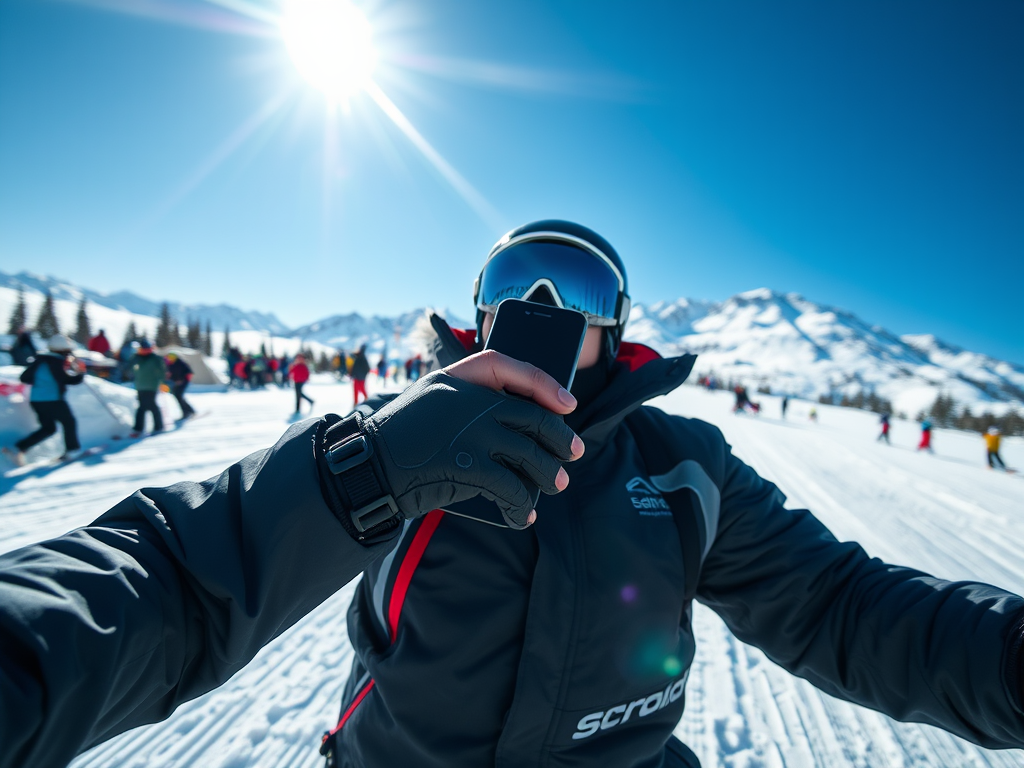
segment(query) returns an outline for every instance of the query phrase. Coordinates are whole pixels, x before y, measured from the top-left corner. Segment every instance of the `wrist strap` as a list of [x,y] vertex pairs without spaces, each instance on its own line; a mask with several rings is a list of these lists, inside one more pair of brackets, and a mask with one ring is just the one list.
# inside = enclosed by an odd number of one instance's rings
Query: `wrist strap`
[[358,532],[362,533],[400,516],[400,511],[392,496],[386,492],[375,471],[371,458],[373,454],[373,445],[362,430],[362,417],[357,412],[330,427],[325,436],[325,458],[328,467],[338,480],[348,498],[350,519]]

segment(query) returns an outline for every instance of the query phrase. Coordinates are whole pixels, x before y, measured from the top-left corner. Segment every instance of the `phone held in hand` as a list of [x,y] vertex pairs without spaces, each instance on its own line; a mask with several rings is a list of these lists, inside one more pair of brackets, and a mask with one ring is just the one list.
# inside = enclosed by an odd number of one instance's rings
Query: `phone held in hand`
[[[587,329],[586,317],[579,311],[514,299],[506,299],[499,304],[484,347],[536,366],[550,375],[567,391],[572,385]],[[454,514],[501,527],[508,527],[496,505],[481,495],[469,500],[450,505],[444,510]],[[535,506],[541,492],[531,481],[523,479]]]
[[587,328],[586,316],[577,311],[515,299],[506,299],[499,304],[485,347],[500,352],[518,360],[530,363],[549,374],[563,387],[568,390],[572,384]]

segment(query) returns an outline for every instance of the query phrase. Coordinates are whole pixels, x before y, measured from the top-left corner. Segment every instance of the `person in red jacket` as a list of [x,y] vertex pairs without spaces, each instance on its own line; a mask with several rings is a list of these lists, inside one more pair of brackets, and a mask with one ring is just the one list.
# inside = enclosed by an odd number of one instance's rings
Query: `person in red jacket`
[[294,382],[296,395],[296,404],[295,415],[300,413],[301,400],[304,399],[309,403],[311,412],[313,407],[314,401],[307,395],[302,392],[303,386],[309,379],[310,375],[309,369],[305,361],[304,355],[300,353],[296,355],[293,363],[289,370],[288,376]]
[[100,329],[97,335],[90,339],[87,346],[88,350],[93,352],[97,352],[105,356],[109,356],[111,348],[109,341],[105,335],[104,329]]

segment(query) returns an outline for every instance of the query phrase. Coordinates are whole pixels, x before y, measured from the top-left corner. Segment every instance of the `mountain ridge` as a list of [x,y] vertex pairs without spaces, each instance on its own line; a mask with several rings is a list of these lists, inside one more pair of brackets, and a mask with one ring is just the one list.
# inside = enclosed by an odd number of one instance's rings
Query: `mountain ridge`
[[[949,344],[930,334],[897,335],[837,306],[815,303],[797,293],[758,288],[718,301],[683,298],[633,306],[624,338],[647,344],[663,355],[698,354],[693,376],[714,375],[723,383],[730,381],[810,399],[872,393],[892,401],[896,410],[912,415],[928,408],[941,392],[974,409],[998,412],[1024,407],[1024,367]],[[184,320],[174,307],[192,312],[189,317],[205,322],[201,309],[219,310],[211,324],[215,334],[229,327],[233,344],[258,347],[267,342],[276,350],[301,345],[350,350],[365,343],[374,355],[386,350],[391,359],[429,349],[429,329],[422,308],[391,316],[339,313],[290,329],[269,313],[247,312],[227,304],[212,306],[167,302],[180,322]],[[32,318],[42,300],[41,292],[49,288],[59,307],[64,329],[68,329],[81,298],[104,308],[102,321],[123,333],[130,316],[142,333],[152,333],[161,304],[124,291],[104,295],[54,278],[41,278],[26,272],[11,276],[0,271],[0,320],[10,316],[16,286],[24,287]],[[454,326],[469,327],[474,324],[440,310]]]

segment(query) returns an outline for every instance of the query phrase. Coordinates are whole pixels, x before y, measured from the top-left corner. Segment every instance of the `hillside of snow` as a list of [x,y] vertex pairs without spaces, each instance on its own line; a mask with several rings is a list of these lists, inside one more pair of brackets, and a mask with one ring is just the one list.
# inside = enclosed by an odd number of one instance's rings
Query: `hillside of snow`
[[[100,307],[136,316],[159,317],[162,302],[148,299],[128,291],[123,291],[107,294],[76,286],[54,278],[36,275],[25,271],[12,275],[0,271],[0,287],[15,290],[20,286],[28,293],[43,295],[48,289],[54,298],[73,303],[76,307],[83,297],[89,302],[91,315],[93,307]],[[253,331],[276,335],[285,335],[288,329],[273,313],[241,310],[228,304],[211,305],[168,302],[171,315],[184,325],[191,321],[200,321],[204,327],[208,321],[216,331]]]
[[[891,447],[876,442],[876,416],[856,410],[817,405],[818,423],[808,421],[809,402],[793,402],[787,422],[780,418],[778,398],[764,395],[762,417],[732,416],[730,394],[685,387],[652,403],[675,413],[703,418],[721,428],[739,456],[781,487],[791,506],[808,506],[839,538],[860,540],[871,555],[954,579],[976,579],[1024,594],[1024,480],[985,467],[983,442],[977,435],[937,429],[934,436],[935,456],[916,453],[917,424],[894,420]],[[687,710],[676,731],[709,768],[917,766],[1024,766],[1024,751],[987,751],[929,726],[897,723],[882,715],[833,699],[775,666],[761,652],[736,640],[713,612],[697,604],[694,616],[697,654],[687,687]],[[316,768],[324,762],[317,752],[321,733],[334,724],[352,652],[347,636],[346,612],[354,581],[272,643],[223,687],[179,708],[167,721],[128,732],[91,750],[73,763],[76,768]],[[0,480],[0,551],[7,551],[84,525],[137,488],[211,477],[245,453],[272,444],[286,428],[294,403],[292,392],[271,388],[263,391],[196,394],[189,398],[207,416],[157,437],[113,443],[108,452],[62,467],[37,467],[8,471]],[[307,386],[319,413],[347,411],[352,399],[351,386],[320,379]],[[1024,438],[1006,438],[1003,453],[1008,465],[1024,468]],[[107,442],[105,423],[83,428],[85,443]],[[98,416],[100,405],[75,402]]]
[[752,389],[763,385],[774,391],[813,399],[832,393],[838,396],[872,392],[893,402],[894,410],[912,417],[930,406],[940,392],[951,396],[977,413],[987,411],[998,414],[1024,406],[1024,371],[1022,367],[958,349],[927,336],[898,337],[878,326],[869,325],[852,313],[809,301],[796,294],[781,294],[765,289],[745,292],[718,304],[683,301],[633,307],[625,338],[649,344],[664,354],[697,353],[696,374],[714,374],[722,382],[733,380]]

